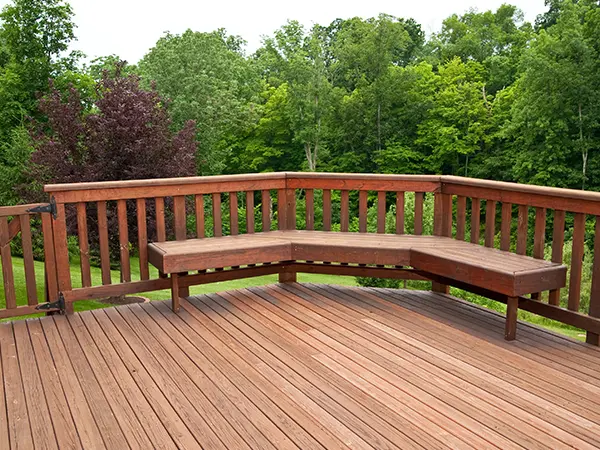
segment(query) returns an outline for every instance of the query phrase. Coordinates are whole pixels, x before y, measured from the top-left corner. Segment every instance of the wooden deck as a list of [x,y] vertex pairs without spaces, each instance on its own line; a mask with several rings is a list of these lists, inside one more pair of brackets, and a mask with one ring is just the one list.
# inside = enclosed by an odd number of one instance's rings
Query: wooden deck
[[14,322],[0,325],[0,343],[3,384],[0,394],[0,448],[229,448],[233,449],[398,448],[600,448],[600,350],[521,323],[517,340],[509,343],[503,340],[504,317],[432,292],[356,288],[301,284],[284,284],[194,297],[182,302],[181,312],[175,316],[164,301]]

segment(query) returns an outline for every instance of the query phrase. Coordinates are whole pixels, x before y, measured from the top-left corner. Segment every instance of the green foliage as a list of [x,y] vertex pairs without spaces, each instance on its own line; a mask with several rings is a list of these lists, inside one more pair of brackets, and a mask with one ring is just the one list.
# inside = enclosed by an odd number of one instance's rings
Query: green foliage
[[239,136],[243,136],[254,114],[251,100],[254,100],[259,84],[257,74],[251,61],[247,60],[241,52],[241,38],[226,35],[223,29],[210,33],[193,32],[189,30],[181,35],[167,34],[161,38],[145,57],[140,61],[138,70],[147,85],[154,84],[160,94],[170,100],[169,109],[175,127],[181,128],[188,120],[194,120],[198,128],[197,141],[201,143],[196,163],[200,174],[217,174],[227,171],[226,162],[230,157],[231,147]]

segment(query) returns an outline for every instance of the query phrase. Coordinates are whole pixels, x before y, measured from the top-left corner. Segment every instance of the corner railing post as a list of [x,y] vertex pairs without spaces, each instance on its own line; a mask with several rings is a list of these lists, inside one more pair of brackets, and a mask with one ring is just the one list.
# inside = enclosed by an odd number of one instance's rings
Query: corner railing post
[[[440,181],[440,185],[438,189],[434,194],[434,235],[439,236],[451,237],[452,231],[452,196],[442,192],[443,185]],[[449,287],[448,285],[435,282],[432,282],[432,291],[435,292],[447,294],[449,293]]]
[[[281,205],[278,213],[283,215],[279,219],[279,230],[295,230],[297,225],[296,216],[296,204],[295,189],[289,187],[288,182],[287,173],[285,173],[285,188],[280,191],[278,201]],[[280,283],[289,283],[298,281],[296,272],[291,271],[284,269],[282,269],[278,276]]]

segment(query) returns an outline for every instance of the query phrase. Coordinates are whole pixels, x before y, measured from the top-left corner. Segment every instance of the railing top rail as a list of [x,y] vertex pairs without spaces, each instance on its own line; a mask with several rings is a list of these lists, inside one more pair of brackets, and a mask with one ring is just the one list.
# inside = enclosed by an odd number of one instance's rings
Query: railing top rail
[[30,214],[32,215],[40,212],[34,209],[48,206],[48,203],[36,203],[34,204],[30,204],[10,206],[4,206],[0,207],[0,217],[14,216],[26,214]]
[[509,182],[496,181],[456,176],[440,176],[442,183],[495,190],[517,192],[522,193],[581,200],[589,201],[600,202],[600,192],[587,191],[572,189],[551,187],[535,185],[531,185]]
[[51,184],[44,186],[44,191],[51,193],[69,191],[98,190],[124,188],[168,186],[189,185],[219,183],[242,181],[277,180],[285,179],[285,172],[274,172],[270,173],[241,174],[227,175],[208,176],[188,177],[166,178],[131,180],[73,183]]

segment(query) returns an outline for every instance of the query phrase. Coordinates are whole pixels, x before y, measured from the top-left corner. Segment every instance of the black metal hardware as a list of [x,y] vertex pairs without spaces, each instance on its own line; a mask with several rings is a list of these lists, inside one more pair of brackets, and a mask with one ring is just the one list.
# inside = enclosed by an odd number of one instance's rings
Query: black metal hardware
[[48,213],[52,214],[53,218],[56,219],[57,217],[57,212],[56,203],[53,197],[52,196],[49,203],[47,204],[31,208],[26,211],[29,213]]
[[37,310],[43,311],[56,309],[60,310],[61,314],[64,314],[65,310],[65,300],[63,295],[61,291],[59,294],[58,300],[54,302],[50,302],[37,305],[35,308]]

